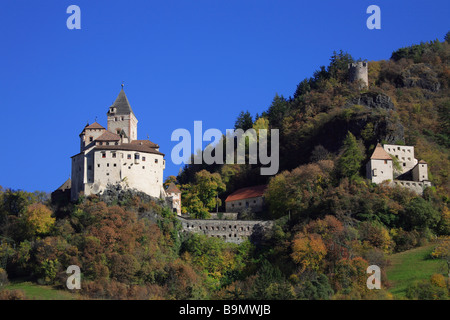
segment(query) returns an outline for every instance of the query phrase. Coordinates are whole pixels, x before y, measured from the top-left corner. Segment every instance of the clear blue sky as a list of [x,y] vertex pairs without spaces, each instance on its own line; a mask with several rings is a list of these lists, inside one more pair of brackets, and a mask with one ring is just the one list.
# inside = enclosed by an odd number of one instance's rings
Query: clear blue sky
[[[145,139],[148,133],[150,140],[159,143],[166,158],[165,176],[177,174],[180,167],[170,163],[170,151],[176,143],[170,141],[172,130],[179,128],[193,129],[194,120],[202,120],[204,128],[217,128],[223,131],[232,127],[239,112],[247,109],[254,115],[267,109],[276,93],[289,97],[293,94],[298,83],[322,65],[327,65],[334,49],[347,51],[355,58],[374,60],[388,59],[396,48],[443,37],[449,29],[450,1],[404,1],[370,0],[350,1],[322,0],[318,1],[248,0],[136,0],[132,1],[66,0],[2,0],[0,10],[0,82],[2,138],[0,164],[0,185],[15,189],[53,191],[70,176],[70,157],[79,152],[79,134],[88,120],[91,124],[98,116],[98,122],[106,127],[106,112],[120,91],[120,85],[124,80],[126,94],[139,121],[138,138]],[[366,8],[373,3],[381,8],[381,30],[369,30],[366,26]],[[67,30],[67,7],[73,3],[81,8],[81,30]]]

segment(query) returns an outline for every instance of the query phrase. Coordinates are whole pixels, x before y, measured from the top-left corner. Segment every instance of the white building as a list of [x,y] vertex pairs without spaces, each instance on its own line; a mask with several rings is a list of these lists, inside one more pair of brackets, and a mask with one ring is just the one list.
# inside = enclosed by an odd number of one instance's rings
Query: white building
[[[410,146],[390,145],[386,144],[383,146],[378,143],[369,161],[366,166],[366,174],[368,179],[377,184],[387,181],[392,185],[398,185],[412,190],[419,194],[422,194],[424,189],[432,184],[428,180],[428,170],[427,163],[423,160],[418,161],[418,160],[414,158],[414,147]],[[401,168],[396,169],[394,168],[393,157],[395,157]]]
[[163,171],[165,167],[164,154],[159,151],[159,145],[147,140],[137,140],[137,119],[122,88],[116,100],[107,112],[107,130],[97,122],[86,126],[80,134],[80,152],[72,157],[72,169],[71,200],[77,200],[81,191],[84,195],[97,194],[104,190],[108,184],[115,184],[120,183],[127,187],[136,189],[154,197],[166,196],[163,187]]
[[181,217],[181,192],[177,186],[172,182],[165,191],[167,196],[167,197],[172,198],[173,210],[178,213],[176,214]]
[[250,210],[254,212],[260,212],[263,210],[264,202],[264,193],[267,187],[266,185],[259,185],[257,186],[242,188],[237,190],[228,196],[225,201],[226,207],[226,212],[241,212],[244,210]]

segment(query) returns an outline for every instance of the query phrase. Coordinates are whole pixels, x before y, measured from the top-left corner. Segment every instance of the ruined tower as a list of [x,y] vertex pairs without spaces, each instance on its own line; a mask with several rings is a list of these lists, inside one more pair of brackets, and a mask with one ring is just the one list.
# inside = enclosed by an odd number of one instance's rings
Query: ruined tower
[[368,63],[365,61],[361,62],[352,63],[348,65],[349,77],[350,82],[360,82],[360,86],[361,90],[364,87],[368,88],[369,85],[368,80]]

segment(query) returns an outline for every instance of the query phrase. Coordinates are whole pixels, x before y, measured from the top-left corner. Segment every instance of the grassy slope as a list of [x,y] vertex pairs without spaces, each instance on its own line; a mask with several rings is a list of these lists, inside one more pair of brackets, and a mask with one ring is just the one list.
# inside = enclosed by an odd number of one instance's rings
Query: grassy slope
[[16,283],[12,283],[6,286],[5,285],[5,289],[14,290],[21,290],[26,294],[27,299],[36,300],[66,300],[77,299],[78,295],[70,293],[66,291],[56,289],[50,286],[44,286],[32,283],[33,282],[18,282]]
[[431,259],[430,254],[436,245],[434,244],[428,244],[428,245],[395,254],[389,257],[391,265],[387,270],[387,277],[392,286],[389,290],[394,296],[396,298],[405,298],[406,289],[409,284],[417,280],[430,279],[431,275],[435,273],[439,273],[444,274],[444,265],[442,260]]

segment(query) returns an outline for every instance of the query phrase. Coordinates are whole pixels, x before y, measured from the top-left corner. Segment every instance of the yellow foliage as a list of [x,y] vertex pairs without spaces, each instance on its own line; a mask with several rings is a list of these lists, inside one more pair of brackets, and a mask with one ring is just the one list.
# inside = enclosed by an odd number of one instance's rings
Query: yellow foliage
[[316,234],[312,234],[306,235],[302,233],[298,233],[294,238],[292,242],[292,252],[291,256],[294,262],[302,266],[301,272],[305,271],[306,269],[319,270],[321,263],[327,252],[326,247],[320,235]]
[[29,206],[28,207],[24,215],[25,224],[30,228],[30,232],[34,234],[45,234],[49,232],[53,226],[55,222],[55,218],[52,217],[52,211],[44,205],[40,203],[36,203]]

